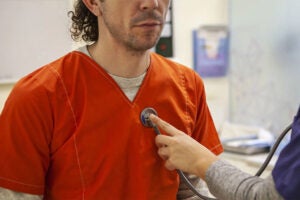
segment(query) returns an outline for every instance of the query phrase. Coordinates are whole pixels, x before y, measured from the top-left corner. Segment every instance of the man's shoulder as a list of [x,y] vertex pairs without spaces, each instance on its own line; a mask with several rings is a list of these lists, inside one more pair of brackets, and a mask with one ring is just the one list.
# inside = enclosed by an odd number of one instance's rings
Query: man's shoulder
[[159,67],[154,67],[160,69],[162,68],[166,71],[171,75],[173,74],[171,73],[179,74],[186,78],[188,80],[194,80],[196,79],[201,82],[202,79],[201,78],[193,69],[181,63],[175,59],[171,58],[167,58],[160,55],[156,53],[152,53],[151,56],[152,61],[153,65],[157,65]]
[[151,56],[151,58],[155,64],[161,64],[159,65],[170,67],[174,69],[175,68],[189,72],[193,72],[194,74],[194,70],[191,68],[183,64],[179,61],[174,58],[168,58],[163,56],[156,53],[152,53]]
[[75,65],[81,64],[85,62],[91,62],[91,58],[82,52],[75,50],[74,50],[51,62],[44,66],[45,67],[49,66],[52,67],[58,68],[71,66],[72,67],[77,66]]
[[82,66],[83,62],[87,62],[84,60],[88,60],[82,53],[74,51],[72,51],[61,57],[45,65],[40,67],[28,74],[23,77],[16,83],[15,87],[21,88],[23,89],[28,88],[25,90],[32,89],[39,87],[49,88],[53,87],[64,79],[65,76],[72,77],[72,74],[75,73],[76,69],[78,66]]

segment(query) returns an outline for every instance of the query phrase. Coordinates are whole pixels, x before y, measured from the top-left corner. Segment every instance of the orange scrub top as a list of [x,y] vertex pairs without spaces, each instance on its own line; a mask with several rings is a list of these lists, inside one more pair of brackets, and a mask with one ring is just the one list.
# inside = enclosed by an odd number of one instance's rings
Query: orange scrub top
[[6,188],[24,193],[43,194],[45,199],[66,200],[124,199],[137,200],[161,200],[176,199],[179,181],[176,171],[168,171],[164,166],[164,162],[158,155],[154,140],[155,136],[153,129],[144,127],[140,120],[140,113],[146,107],[152,107],[157,111],[159,116],[181,130],[190,135],[218,155],[223,150],[206,103],[205,94],[202,80],[193,70],[171,61],[152,52],[150,66],[143,82],[135,98],[132,102],[127,98],[114,80],[88,56],[80,52],[74,51],[26,76],[17,83],[7,100],[0,118],[0,187]]

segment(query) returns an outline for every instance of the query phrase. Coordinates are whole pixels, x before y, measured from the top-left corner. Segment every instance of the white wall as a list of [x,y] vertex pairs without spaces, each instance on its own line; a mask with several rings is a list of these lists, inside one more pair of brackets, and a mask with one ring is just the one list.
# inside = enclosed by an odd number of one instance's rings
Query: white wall
[[0,48],[0,58],[1,62],[0,71],[0,82],[5,83],[15,81],[39,67],[50,62],[71,50],[72,41],[68,29],[69,20],[66,12],[69,6],[69,2],[64,0],[30,0],[22,1],[0,0],[0,26],[5,27],[4,31],[0,31],[0,43],[4,48]]
[[[209,0],[211,1],[203,0],[173,0],[173,8],[174,14],[173,19],[174,25],[174,51],[175,59],[184,64],[192,68],[193,57],[192,56],[192,30],[202,25],[209,24],[228,24],[228,0]],[[225,78],[211,79],[205,79],[208,103],[217,127],[218,129],[222,122],[228,118],[228,82],[226,76]],[[1,111],[4,103],[13,85],[13,84],[0,85],[0,110]]]
[[230,116],[232,122],[260,126],[266,128],[278,136],[283,128],[291,122],[297,111],[300,101],[300,90],[299,86],[300,74],[300,28],[299,24],[300,16],[300,1],[288,0],[250,0],[232,0],[231,7],[230,21],[231,27],[231,49],[230,66],[231,70],[230,77],[230,93],[231,103]]
[[0,84],[0,113],[6,100],[13,86],[13,84]]
[[192,46],[192,30],[197,28],[200,26],[208,24],[228,24],[228,0],[173,0],[173,6],[174,14],[173,18],[174,24],[175,53],[175,59],[184,64],[188,66],[192,66],[193,61]]

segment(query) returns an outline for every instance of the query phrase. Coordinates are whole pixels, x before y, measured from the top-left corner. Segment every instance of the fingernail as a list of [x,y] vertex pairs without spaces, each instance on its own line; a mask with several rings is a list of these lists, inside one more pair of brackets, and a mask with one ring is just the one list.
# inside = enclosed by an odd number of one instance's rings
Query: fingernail
[[157,118],[157,116],[156,115],[151,113],[150,116],[152,116],[152,118]]

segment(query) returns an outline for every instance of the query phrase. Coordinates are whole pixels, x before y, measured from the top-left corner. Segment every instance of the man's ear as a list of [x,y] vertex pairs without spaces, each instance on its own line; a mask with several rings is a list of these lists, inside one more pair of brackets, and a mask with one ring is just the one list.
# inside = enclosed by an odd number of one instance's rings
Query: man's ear
[[100,4],[100,0],[82,0],[83,2],[90,11],[96,16],[98,16],[102,14],[101,11]]

